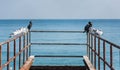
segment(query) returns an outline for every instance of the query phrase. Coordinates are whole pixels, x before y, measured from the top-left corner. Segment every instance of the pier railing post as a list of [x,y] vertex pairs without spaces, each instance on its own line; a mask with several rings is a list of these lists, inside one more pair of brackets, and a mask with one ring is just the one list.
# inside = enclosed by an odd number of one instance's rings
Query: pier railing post
[[112,44],[110,44],[110,62],[111,70],[112,70],[113,62],[113,51]]
[[[16,54],[16,40],[14,38],[14,58]],[[16,70],[16,57],[14,60],[14,64],[13,67],[14,65],[14,70]]]
[[[23,65],[25,61],[25,50],[23,50]],[[25,48],[25,34],[23,37],[23,48]]]
[[96,36],[94,36],[94,66],[96,69]]
[[[19,53],[21,50],[21,37],[19,37]],[[21,54],[19,54],[19,68],[20,70],[21,62]]]
[[91,47],[90,45],[91,49],[91,62],[93,65],[93,36],[91,34]]
[[90,59],[90,33],[87,33],[87,55]]
[[[7,43],[7,61],[9,61],[10,55],[10,45],[8,41]],[[9,63],[7,66],[7,70],[9,70]]]
[[98,70],[100,70],[100,38],[98,38]]
[[2,46],[0,44],[0,70],[2,66]]
[[89,45],[89,34],[87,32],[87,56],[90,56],[88,55],[89,53],[88,51],[89,47],[88,49]]
[[31,54],[31,31],[29,29],[28,33],[29,37],[29,45],[30,43],[29,50],[29,57]]
[[[29,47],[26,48],[26,61],[28,58],[28,49]],[[28,31],[27,33],[27,40],[26,38],[27,42],[27,46],[29,45],[28,36]]]
[[103,67],[104,65],[104,70],[106,70],[106,63],[105,65],[106,57],[106,50],[105,41],[103,41],[103,55],[104,63]]

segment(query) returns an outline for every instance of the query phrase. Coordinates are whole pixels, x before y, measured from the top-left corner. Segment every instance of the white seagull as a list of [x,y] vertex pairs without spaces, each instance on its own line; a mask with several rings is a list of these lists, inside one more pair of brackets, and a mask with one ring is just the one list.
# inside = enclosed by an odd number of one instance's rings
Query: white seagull
[[11,33],[10,36],[11,37],[15,36],[21,33],[27,33],[28,31],[28,29],[23,27]]

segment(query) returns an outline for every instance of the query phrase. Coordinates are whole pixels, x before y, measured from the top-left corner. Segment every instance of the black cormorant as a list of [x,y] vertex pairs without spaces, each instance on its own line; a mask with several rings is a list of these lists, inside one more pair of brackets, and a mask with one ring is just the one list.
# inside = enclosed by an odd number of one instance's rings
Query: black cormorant
[[92,24],[89,20],[88,24],[84,27],[84,32],[88,33],[90,29],[91,26],[92,28]]
[[32,21],[30,21],[28,27],[27,25],[28,30],[30,30],[32,26]]

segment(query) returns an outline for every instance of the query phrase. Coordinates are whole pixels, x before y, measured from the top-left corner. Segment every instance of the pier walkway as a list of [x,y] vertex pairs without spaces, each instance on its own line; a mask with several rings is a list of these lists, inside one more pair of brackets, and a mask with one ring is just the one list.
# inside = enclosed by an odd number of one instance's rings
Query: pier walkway
[[[117,45],[107,40],[102,38],[99,36],[89,33],[87,35],[81,31],[50,31],[32,30],[28,32],[24,34],[25,33],[22,33],[16,36],[5,41],[0,43],[0,70],[115,70],[118,66],[120,65],[115,62],[117,59],[119,62],[119,57],[118,59],[114,58],[117,56],[114,54],[118,54],[120,49],[120,46]],[[34,55],[34,53],[32,53],[32,49],[31,49],[33,45],[51,45],[49,46],[56,45],[69,45],[67,46],[74,45],[81,46],[83,45],[87,47],[83,47],[86,49],[86,55],[52,55]],[[37,41],[38,42],[32,42],[32,34],[37,33],[45,33],[43,32],[50,33],[78,33],[86,35],[86,38],[83,40],[87,41],[83,43],[45,43]],[[38,58],[43,58],[41,57],[52,58],[78,58],[82,59],[81,61],[85,64],[78,66],[47,66],[33,65],[35,59]],[[34,51],[36,51],[35,49]]]

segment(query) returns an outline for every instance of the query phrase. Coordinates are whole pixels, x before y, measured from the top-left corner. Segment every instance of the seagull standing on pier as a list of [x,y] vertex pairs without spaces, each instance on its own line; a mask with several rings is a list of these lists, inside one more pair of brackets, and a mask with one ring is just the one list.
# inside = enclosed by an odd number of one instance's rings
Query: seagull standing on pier
[[28,27],[27,25],[28,30],[30,30],[32,26],[32,21],[30,21]]

